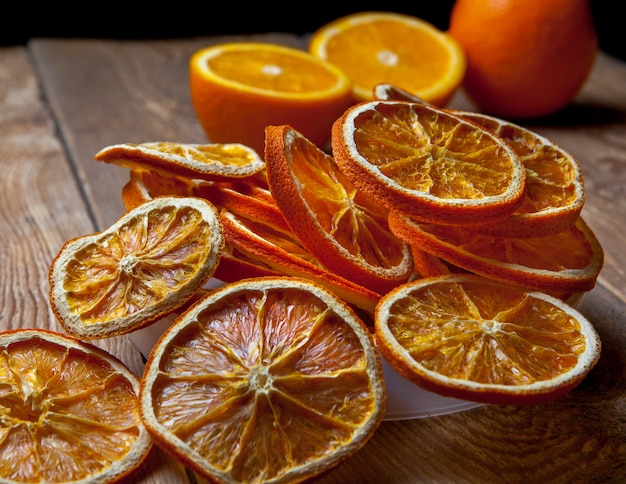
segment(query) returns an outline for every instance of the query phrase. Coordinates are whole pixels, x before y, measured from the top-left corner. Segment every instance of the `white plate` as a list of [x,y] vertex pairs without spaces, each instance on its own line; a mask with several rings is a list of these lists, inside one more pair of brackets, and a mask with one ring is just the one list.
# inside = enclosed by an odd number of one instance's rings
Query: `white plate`
[[[470,409],[483,404],[446,397],[427,391],[397,373],[383,358],[383,368],[387,391],[387,405],[384,420],[397,420],[421,418],[445,415]],[[151,349],[165,329],[172,323],[175,317],[169,316],[145,328],[136,331],[129,334],[130,341],[146,356],[150,353]],[[212,278],[207,288],[216,288],[222,285],[221,281]]]

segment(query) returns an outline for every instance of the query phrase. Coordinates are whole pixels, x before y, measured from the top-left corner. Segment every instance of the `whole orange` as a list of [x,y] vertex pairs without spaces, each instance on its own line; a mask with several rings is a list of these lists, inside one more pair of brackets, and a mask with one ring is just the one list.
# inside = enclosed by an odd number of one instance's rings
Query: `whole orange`
[[598,40],[588,0],[457,0],[451,11],[449,33],[464,47],[467,58],[467,69],[462,88],[473,103],[483,112],[501,117],[516,118],[535,118],[555,113],[570,103],[582,87],[592,69],[598,49]]

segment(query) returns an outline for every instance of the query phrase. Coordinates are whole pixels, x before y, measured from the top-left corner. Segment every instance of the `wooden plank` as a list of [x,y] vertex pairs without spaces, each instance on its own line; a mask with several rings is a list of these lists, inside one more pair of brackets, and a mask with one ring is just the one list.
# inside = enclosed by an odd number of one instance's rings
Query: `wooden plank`
[[[570,114],[533,124],[533,128],[572,152],[582,163],[589,193],[586,213],[607,251],[607,262],[598,287],[588,294],[581,309],[597,327],[603,342],[603,358],[579,388],[560,399],[537,406],[485,406],[461,413],[426,419],[385,422],[361,451],[317,482],[515,482],[560,480],[564,482],[619,481],[626,479],[626,432],[624,425],[626,346],[623,285],[624,236],[618,225],[624,215],[623,189],[626,173],[625,160],[623,92],[624,66],[603,58]],[[187,91],[187,62],[191,53],[202,46],[232,38],[213,37],[188,40],[117,42],[37,39],[29,45],[63,140],[97,226],[105,227],[122,214],[120,191],[128,176],[125,170],[92,161],[93,155],[102,147],[115,143],[160,140],[199,142],[205,138],[194,117]],[[271,34],[253,39],[303,45],[302,38]],[[450,107],[464,109],[470,105],[460,92]]]
[[[41,99],[41,92],[24,47],[0,48],[0,161],[2,169],[0,180],[0,209],[2,225],[0,232],[0,309],[0,330],[35,327],[64,332],[51,311],[48,299],[49,286],[47,276],[51,261],[66,240],[76,236],[94,231],[94,225],[74,174],[67,160],[50,114]],[[132,478],[133,482],[187,482],[187,473],[183,467],[159,449],[154,447],[144,466]],[[121,359],[139,376],[143,370],[142,356],[125,336],[93,342]]]

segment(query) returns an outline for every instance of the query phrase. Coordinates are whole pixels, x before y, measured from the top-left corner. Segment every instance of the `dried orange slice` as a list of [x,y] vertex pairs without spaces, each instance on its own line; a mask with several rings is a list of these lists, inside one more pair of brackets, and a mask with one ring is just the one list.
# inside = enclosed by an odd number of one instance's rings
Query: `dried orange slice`
[[148,455],[153,442],[140,417],[139,402],[139,379],[118,359],[93,345],[76,340],[68,336],[41,329],[19,329],[0,332],[0,400],[2,444],[0,448],[0,482],[93,482],[106,483],[117,482],[138,468]]
[[548,139],[528,129],[508,121],[484,114],[461,111],[454,111],[455,114],[470,120],[493,132],[508,143],[518,155],[526,169],[526,195],[524,201],[513,214],[496,224],[482,224],[475,229],[489,234],[510,237],[540,236],[558,233],[573,225],[577,220],[582,210],[585,199],[585,194],[582,171],[576,159],[569,153]]
[[255,263],[262,268],[268,268],[283,275],[300,277],[312,280],[329,289],[343,299],[361,310],[370,317],[380,297],[379,293],[338,275],[327,269],[304,247],[285,221],[280,210],[276,207],[250,197],[246,204],[236,204],[231,201],[231,205],[220,212],[220,217],[226,242],[226,252],[251,263]]
[[382,421],[386,403],[386,392],[380,358],[368,328],[344,302],[322,287],[310,281],[293,278],[260,278],[227,285],[199,301],[168,328],[151,351],[142,380],[140,397],[142,420],[157,442],[199,474],[217,482],[300,482],[319,474],[354,454],[367,442]]
[[[524,201],[513,214],[497,223],[478,224],[475,228],[488,234],[509,237],[537,236],[555,234],[564,230],[575,223],[581,213],[585,198],[585,194],[582,171],[576,159],[569,153],[558,146],[550,140],[528,129],[508,121],[480,113],[454,110],[454,114],[470,120],[489,130],[509,144],[518,155],[526,170],[526,195]],[[378,99],[417,102],[425,102],[419,98],[393,85],[382,83],[375,86],[373,95]]]
[[535,237],[513,238],[491,236],[456,227],[433,224],[420,224],[401,212],[391,212],[389,218],[390,229],[399,237],[408,241],[419,249],[431,254],[468,271],[507,283],[523,286],[551,293],[572,293],[589,291],[594,287],[604,261],[604,253],[599,241],[583,219],[579,218],[575,225],[558,234]]
[[408,279],[412,272],[413,267],[410,249],[407,243],[399,239],[389,230],[387,222],[387,210],[362,192],[356,189],[351,181],[341,172],[331,156],[327,154],[290,126],[266,126],[266,146],[265,155],[269,188],[286,221],[304,246],[324,267],[337,274],[378,292],[383,293]]
[[376,100],[349,107],[333,126],[332,139],[333,156],[341,169],[356,187],[390,209],[397,209],[419,220],[435,223],[462,225],[482,223],[501,219],[509,215],[523,202],[526,186],[525,170],[518,156],[503,140],[472,122],[440,109],[420,103]]
[[540,292],[527,291],[474,275],[463,274],[421,279],[402,285],[383,296],[375,312],[375,331],[379,350],[392,367],[408,379],[429,390],[447,396],[493,404],[531,404],[553,399],[571,390],[581,382],[599,359],[601,345],[600,338],[592,325],[583,315],[561,300]]
[[265,164],[261,157],[251,148],[245,145],[236,143],[188,144],[167,141],[136,144],[127,143],[108,146],[99,151],[93,158],[97,161],[114,164],[128,168],[139,167],[155,171],[167,175],[173,174],[186,177],[210,180],[218,180],[249,177],[265,170]]
[[288,124],[294,126],[316,144],[323,147],[330,138],[331,125],[353,101],[350,79],[344,72],[332,64],[305,51],[287,46],[268,43],[242,42],[231,42],[212,45],[199,50],[190,58],[190,93],[195,112],[209,140],[221,143],[241,142],[263,154],[264,147],[264,127],[271,124]]
[[181,176],[170,175],[163,175],[155,171],[136,167],[129,170],[129,180],[122,188],[122,198],[126,212],[159,196],[199,196],[203,186],[212,183],[203,180]]
[[456,40],[430,23],[413,16],[389,12],[358,12],[341,17],[322,26],[311,35],[308,48],[310,52],[340,67],[352,80],[355,99],[360,101],[372,99],[372,87],[377,83],[389,82],[399,86],[431,103],[442,107],[446,105],[460,86],[466,70],[466,58],[463,50]]
[[80,339],[102,338],[126,333],[150,324],[181,306],[211,277],[218,263],[224,243],[223,233],[216,208],[204,199],[192,197],[158,197],[131,210],[102,232],[81,236],[67,241],[53,260],[49,274],[51,307],[64,329]]

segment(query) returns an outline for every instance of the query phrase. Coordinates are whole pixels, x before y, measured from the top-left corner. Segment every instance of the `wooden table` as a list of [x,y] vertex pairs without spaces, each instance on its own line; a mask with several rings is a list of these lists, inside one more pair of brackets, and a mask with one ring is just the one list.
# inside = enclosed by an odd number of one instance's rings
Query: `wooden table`
[[[208,37],[165,41],[119,41],[35,39],[26,46],[0,48],[0,212],[0,328],[37,327],[61,330],[49,307],[47,273],[52,259],[66,239],[104,229],[122,214],[121,188],[128,178],[128,169],[93,161],[93,155],[103,147],[121,142],[172,141],[199,143],[207,141],[195,117],[188,92],[187,64],[191,54],[204,45],[238,38]],[[582,94],[560,117],[527,125],[577,156],[585,175],[587,199],[583,214],[603,245],[607,258],[596,288],[587,295],[580,309],[595,325],[603,342],[602,358],[580,387],[560,399],[536,406],[485,406],[441,417],[384,422],[372,440],[358,454],[316,481],[325,483],[494,482],[626,482],[626,176],[626,64],[602,53]],[[128,482],[167,483],[194,481],[182,468],[156,448],[146,465]],[[144,360],[125,335],[96,343],[122,359],[136,373],[141,374]],[[306,39],[284,33],[246,37],[304,47]],[[473,109],[460,92],[449,107]]]

